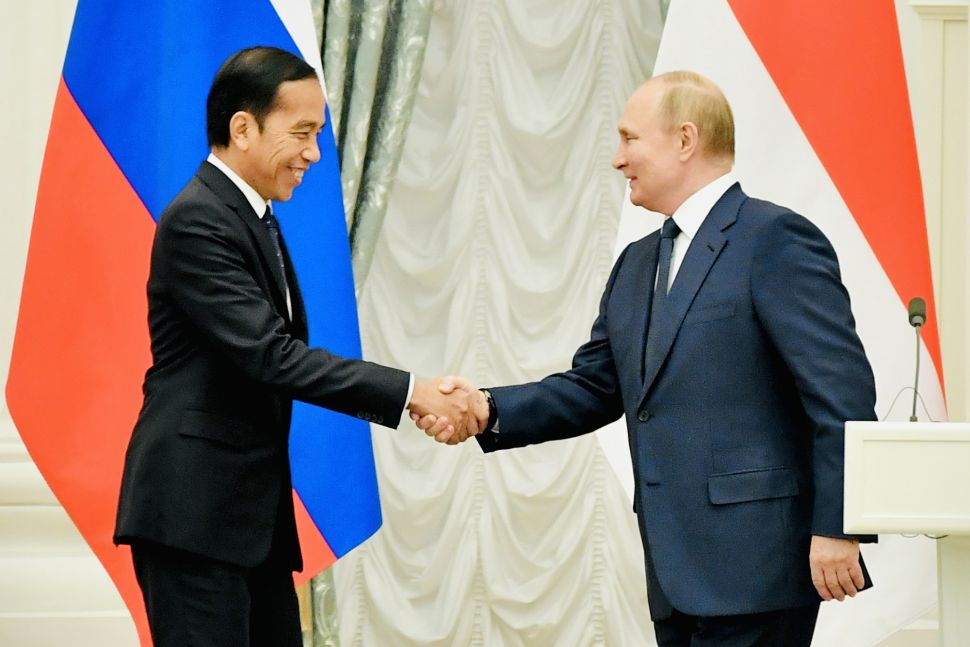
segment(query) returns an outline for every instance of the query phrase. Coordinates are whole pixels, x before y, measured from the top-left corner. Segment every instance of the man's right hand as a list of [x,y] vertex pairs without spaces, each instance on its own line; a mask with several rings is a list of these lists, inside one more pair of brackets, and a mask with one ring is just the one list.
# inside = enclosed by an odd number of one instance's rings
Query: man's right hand
[[[485,423],[480,424],[474,411],[473,400],[480,393],[472,388],[466,389],[456,387],[455,378],[438,378],[431,380],[417,380],[408,407],[410,416],[420,428],[440,442],[450,444],[456,444],[481,431]],[[457,378],[462,384],[469,384],[465,381]],[[487,404],[485,419],[487,423]]]
[[484,431],[488,421],[489,411],[487,400],[482,392],[476,389],[472,383],[463,378],[455,376],[448,376],[434,381],[440,394],[446,397],[462,396],[467,399],[468,407],[464,428],[456,428],[448,418],[430,413],[422,414],[412,409],[410,416],[418,427],[440,442],[453,445],[462,442],[468,438]]

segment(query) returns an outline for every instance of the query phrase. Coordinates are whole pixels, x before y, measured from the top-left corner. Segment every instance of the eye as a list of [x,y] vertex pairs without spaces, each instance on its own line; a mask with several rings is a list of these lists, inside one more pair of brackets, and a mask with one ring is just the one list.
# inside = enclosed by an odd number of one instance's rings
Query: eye
[[306,139],[310,136],[310,132],[308,131],[297,131],[293,133],[297,138],[302,139]]

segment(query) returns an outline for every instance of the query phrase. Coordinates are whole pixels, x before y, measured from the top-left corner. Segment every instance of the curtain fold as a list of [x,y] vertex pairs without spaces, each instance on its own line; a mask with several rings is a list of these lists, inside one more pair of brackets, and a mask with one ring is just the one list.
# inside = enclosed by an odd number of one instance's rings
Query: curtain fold
[[[431,0],[310,0],[317,32],[320,36],[328,103],[339,154],[344,205],[350,237],[355,283],[358,291],[366,277],[387,204],[387,196],[398,166],[423,60],[431,12]],[[313,632],[304,640],[316,647],[337,647],[339,640],[337,621],[337,595],[332,571],[328,570],[312,579]]]
[[[463,374],[481,385],[523,382],[568,367],[573,350],[586,339],[610,266],[624,188],[622,176],[609,166],[616,143],[616,122],[628,95],[651,71],[661,31],[661,0],[533,0],[440,0],[434,4],[412,116],[384,220],[351,222],[358,258],[363,240],[375,237],[372,263],[358,298],[365,358],[427,374]],[[397,432],[373,428],[384,518],[382,530],[332,568],[338,595],[339,634],[342,645],[653,645],[646,602],[641,544],[631,507],[593,436],[484,457],[474,441],[458,447],[437,446],[406,421]],[[344,150],[344,171],[356,166]],[[345,76],[341,87],[357,89]]]
[[355,281],[358,291],[365,281],[387,207],[387,196],[395,176],[410,117],[425,50],[431,14],[431,0],[328,0],[323,6],[323,60],[330,110],[340,158],[343,196],[352,246]]

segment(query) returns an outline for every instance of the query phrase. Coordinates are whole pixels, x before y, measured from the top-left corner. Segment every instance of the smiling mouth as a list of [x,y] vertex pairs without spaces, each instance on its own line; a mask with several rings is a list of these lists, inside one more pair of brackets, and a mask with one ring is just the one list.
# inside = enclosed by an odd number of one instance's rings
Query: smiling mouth
[[290,168],[294,176],[298,181],[302,181],[306,169],[298,168]]

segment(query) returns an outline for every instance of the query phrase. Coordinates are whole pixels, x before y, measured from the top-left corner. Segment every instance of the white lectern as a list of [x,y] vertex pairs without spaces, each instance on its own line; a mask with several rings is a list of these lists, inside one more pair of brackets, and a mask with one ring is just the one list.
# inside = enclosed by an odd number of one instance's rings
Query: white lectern
[[845,445],[845,495],[844,526],[847,533],[912,533],[946,536],[937,542],[940,634],[944,647],[970,647],[970,423],[870,422],[846,422]]

